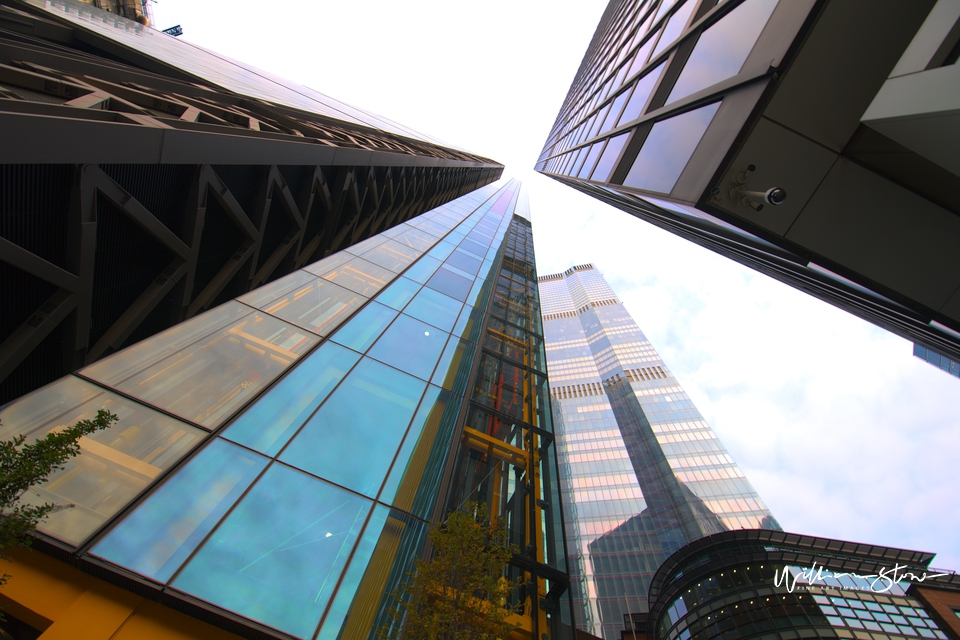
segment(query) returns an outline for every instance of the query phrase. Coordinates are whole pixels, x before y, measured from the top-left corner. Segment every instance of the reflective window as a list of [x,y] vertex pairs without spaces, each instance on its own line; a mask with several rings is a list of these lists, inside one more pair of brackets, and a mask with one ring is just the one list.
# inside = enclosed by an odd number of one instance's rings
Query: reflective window
[[460,243],[460,248],[478,257],[482,257],[484,256],[489,245],[489,240],[484,244],[482,244],[470,239],[465,239]]
[[426,386],[424,382],[374,361],[364,358],[302,429],[283,452],[280,459],[299,468],[371,497],[375,497],[398,450],[405,432]]
[[432,326],[408,316],[401,314],[369,351],[369,356],[424,380],[429,380],[447,339],[448,334]]
[[381,266],[373,264],[361,258],[353,258],[348,262],[332,269],[316,270],[312,265],[304,269],[348,289],[367,297],[371,297],[394,278],[395,274]]
[[2,434],[6,440],[22,433],[31,442],[53,431],[96,416],[97,410],[106,409],[120,418],[112,427],[80,438],[81,455],[67,461],[62,469],[49,475],[48,481],[29,490],[22,497],[23,502],[36,505],[50,503],[63,507],[51,514],[38,526],[38,530],[77,546],[138,495],[162,473],[198,445],[207,433],[73,376],[68,376],[8,405],[0,414]]
[[412,263],[422,252],[393,240],[389,240],[374,249],[364,254],[362,258],[396,273],[400,272]]
[[425,286],[410,303],[404,312],[405,314],[421,320],[448,332],[453,328],[463,305],[461,302]]
[[407,574],[413,570],[413,562],[418,556],[426,537],[427,529],[425,524],[397,511],[377,505],[363,534],[318,636],[318,640],[336,640],[340,638],[362,638],[367,636],[371,629],[378,630],[388,608],[394,604],[391,595],[398,587]]
[[365,352],[374,341],[382,334],[384,330],[397,315],[397,311],[374,302],[370,302],[357,316],[331,336],[331,340],[348,347],[360,353]]
[[481,259],[458,249],[452,252],[444,264],[454,266],[473,276],[477,274],[481,264]]
[[450,339],[444,350],[431,381],[435,384],[439,385],[460,395],[465,395],[466,387],[472,366],[476,349],[472,343],[466,340]]
[[630,95],[629,91],[624,91],[616,97],[606,119],[600,129],[600,133],[604,133],[612,129],[617,121],[624,103]]
[[268,459],[217,438],[166,482],[92,549],[93,554],[161,582],[166,582],[264,468]]
[[671,191],[694,152],[720,104],[719,102],[658,122],[654,125],[623,184],[630,187],[666,193]]
[[405,277],[401,277],[396,280],[376,297],[376,301],[391,307],[399,311],[403,309],[407,304],[419,290],[421,285]]
[[747,0],[715,24],[704,30],[676,82],[667,100],[667,104],[738,74],[773,10],[779,0]]
[[693,9],[696,4],[696,0],[687,0],[687,2],[673,13],[662,32],[653,54],[654,57],[680,36],[688,20]]
[[442,263],[440,259],[435,258],[430,255],[423,256],[402,275],[416,282],[423,284],[435,273]]
[[370,501],[279,464],[274,463],[192,559],[172,584],[175,588],[231,611],[300,637],[311,637],[336,584],[371,506]]
[[602,151],[606,142],[602,141],[592,145],[590,152],[582,168],[578,174],[578,177],[587,177],[591,174],[597,159]]
[[465,306],[461,312],[457,322],[453,330],[453,334],[473,342],[477,342],[482,327],[484,312],[471,306]]
[[345,251],[343,251],[331,255],[307,266],[304,269],[312,273],[317,273],[329,271],[352,260],[355,256]]
[[366,301],[366,298],[307,272],[301,270],[279,279],[240,298],[239,300],[289,322],[323,336],[329,334]]
[[412,423],[379,499],[425,519],[431,518],[439,490],[462,402],[460,397],[431,385],[427,389],[423,402]]
[[84,375],[211,429],[220,424],[285,370],[318,341],[317,337],[237,302],[231,301],[100,361],[82,370]]
[[361,355],[328,341],[311,354],[224,431],[224,437],[271,456],[276,455],[294,433],[310,416],[336,385],[359,359]]
[[404,227],[403,231],[393,237],[394,241],[412,248],[419,252],[425,251],[439,241],[439,237],[422,230],[408,227]]
[[609,140],[603,153],[593,173],[592,180],[604,182],[608,181],[615,167],[615,164],[625,144],[629,138],[630,132],[627,132],[614,137]]
[[343,250],[356,256],[360,256],[381,244],[387,241],[388,237],[381,234],[378,234],[350,246]]
[[462,301],[466,299],[469,292],[473,284],[473,282],[446,269],[441,267],[427,282],[427,286]]
[[444,240],[432,248],[427,255],[435,258],[441,261],[445,260],[454,249],[456,245],[448,241]]
[[634,91],[618,122],[618,126],[629,122],[639,118],[650,96],[659,77],[665,63],[661,63],[636,83]]

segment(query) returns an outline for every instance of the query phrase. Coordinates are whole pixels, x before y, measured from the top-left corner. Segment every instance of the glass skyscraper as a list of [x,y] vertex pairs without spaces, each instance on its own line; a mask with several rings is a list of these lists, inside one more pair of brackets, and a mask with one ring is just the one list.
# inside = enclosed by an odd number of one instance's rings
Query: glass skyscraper
[[578,627],[608,640],[619,640],[622,628],[632,629],[632,617],[646,612],[649,584],[659,566],[670,554],[694,539],[734,528],[781,528],[598,270],[586,263],[539,279],[551,392],[555,419],[575,614]]
[[[321,639],[367,638],[394,622],[388,614],[394,595],[425,550],[428,526],[468,501],[482,501],[505,526],[518,549],[504,574],[523,583],[505,605],[528,638],[562,640],[571,634],[568,580],[533,245],[526,200],[517,181],[489,185],[290,274],[88,366],[2,408],[2,438],[23,432],[31,440],[106,408],[119,416],[118,424],[81,440],[82,453],[22,499],[59,507],[41,525],[35,546],[58,559],[19,555],[4,593],[15,604],[10,614],[39,630],[80,628],[97,619],[105,638],[137,638],[149,627],[153,637],[218,637],[210,624],[246,637]],[[64,592],[85,605],[57,607],[48,594]]]
[[838,0],[610,0],[535,165],[540,172],[644,220],[839,307],[952,360],[960,362],[960,276],[953,253],[960,240],[960,181],[959,94],[944,95],[943,88],[960,86],[959,6],[952,0],[909,2],[885,0],[860,7]]

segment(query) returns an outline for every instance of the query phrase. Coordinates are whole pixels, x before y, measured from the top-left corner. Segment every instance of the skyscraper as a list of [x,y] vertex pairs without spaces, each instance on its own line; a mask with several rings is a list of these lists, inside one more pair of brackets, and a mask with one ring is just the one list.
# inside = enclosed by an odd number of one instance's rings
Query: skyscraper
[[443,144],[403,126],[267,72],[227,58],[134,21],[75,0],[1,0],[0,11],[0,245],[0,405],[102,357],[499,178],[500,164]]
[[840,0],[611,0],[605,12],[536,163],[537,170],[594,197],[844,309],[953,360],[960,361],[960,276],[954,249],[960,242],[960,146],[958,119],[960,75],[960,8],[950,0],[851,2]]
[[53,637],[89,625],[88,638],[220,638],[232,633],[249,638],[367,638],[396,622],[387,614],[415,559],[425,552],[427,527],[470,500],[484,503],[518,548],[504,574],[522,583],[507,603],[523,638],[557,640],[571,637],[568,579],[531,230],[525,197],[517,181],[488,186],[399,225],[107,357],[8,405],[0,414],[5,438],[20,432],[32,439],[105,408],[119,415],[119,424],[81,440],[82,454],[22,499],[58,505],[39,528],[38,553],[18,555],[3,595],[10,616]]
[[631,617],[646,613],[649,584],[660,564],[673,552],[694,539],[732,529],[749,528],[779,529],[779,525],[595,266],[586,264],[539,278],[547,356],[556,427],[574,607],[578,627],[608,640],[618,640],[622,629],[631,627]]

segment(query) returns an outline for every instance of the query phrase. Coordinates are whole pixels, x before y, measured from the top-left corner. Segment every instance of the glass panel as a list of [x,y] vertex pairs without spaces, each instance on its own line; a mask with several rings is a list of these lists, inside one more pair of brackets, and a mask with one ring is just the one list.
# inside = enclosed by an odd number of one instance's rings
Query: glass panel
[[451,338],[445,348],[431,382],[460,395],[465,395],[466,387],[469,378],[476,349],[474,345],[466,340],[459,340]]
[[403,232],[393,237],[394,241],[414,249],[419,252],[426,251],[440,240],[440,238],[425,231],[406,227]]
[[306,358],[292,371],[225,430],[222,436],[271,456],[276,455],[288,440],[316,409],[329,393],[359,359],[361,355],[328,341]]
[[304,269],[312,273],[316,273],[329,271],[351,260],[356,257],[346,252],[339,252],[326,257],[316,262],[306,266]]
[[365,352],[397,315],[397,311],[371,301],[360,313],[332,336],[331,340],[344,345],[361,353]]
[[448,270],[441,267],[426,283],[429,287],[462,301],[466,300],[472,286],[473,282]]
[[391,240],[388,241],[369,252],[362,255],[364,259],[388,269],[396,273],[400,272],[413,262],[423,253],[406,245]]
[[454,249],[456,245],[448,241],[444,240],[432,248],[427,255],[431,256],[441,261],[445,260]]
[[606,119],[600,129],[600,134],[605,133],[613,128],[617,121],[624,103],[630,95],[630,91],[624,91],[616,97]]
[[641,114],[643,109],[649,98],[659,77],[665,63],[661,63],[637,82],[633,93],[618,123],[618,125],[627,123],[638,118]]
[[376,301],[400,311],[413,297],[419,290],[421,285],[404,277],[400,277],[376,297]]
[[435,258],[429,255],[423,256],[402,275],[416,282],[423,284],[432,276],[442,263],[440,259]]
[[424,287],[415,297],[405,310],[405,314],[421,320],[448,332],[453,328],[463,304],[459,301],[449,297],[430,288]]
[[237,302],[232,301],[121,351],[82,370],[84,375],[211,429],[220,424],[317,343],[317,337]]
[[625,144],[629,138],[630,132],[627,132],[614,137],[609,140],[605,149],[593,173],[592,180],[604,182],[608,181],[615,167],[615,164]]
[[446,260],[446,265],[451,265],[460,269],[472,276],[476,275],[480,267],[482,260],[458,249],[453,252]]
[[217,438],[166,482],[92,549],[92,554],[161,582],[166,582],[264,468],[268,459]]
[[598,157],[602,151],[606,142],[602,141],[592,145],[589,155],[578,175],[578,177],[584,177],[589,176],[592,171]]
[[718,102],[659,122],[654,125],[624,182],[625,186],[667,193],[671,191],[694,152],[721,103]]
[[[379,631],[390,621],[387,609],[393,604],[392,596],[413,569],[413,562],[420,555],[427,533],[426,525],[398,511],[377,505],[367,526],[318,636],[318,640],[336,640],[340,638],[366,638],[371,631]],[[397,637],[389,629],[384,637]]]
[[100,408],[111,411],[120,418],[112,427],[80,438],[81,454],[67,461],[62,469],[51,474],[46,482],[27,491],[23,496],[23,502],[36,505],[50,503],[65,507],[49,515],[37,529],[74,545],[79,544],[138,495],[164,471],[172,466],[201,442],[205,432],[75,377],[68,376],[8,405],[0,414],[2,438],[8,439],[23,433],[29,443],[51,432],[74,424],[80,420],[93,419]]
[[245,295],[239,300],[272,315],[323,336],[328,335],[366,301],[366,298],[305,271],[298,271]]
[[666,102],[668,104],[737,74],[742,67],[773,10],[779,0],[747,0],[713,25],[704,30],[676,82]]
[[311,638],[372,504],[367,500],[275,462],[173,582],[175,588],[229,610],[297,636]]
[[481,258],[485,255],[486,251],[489,246],[489,240],[485,243],[480,243],[470,239],[466,239],[461,242],[460,247],[463,250]]
[[425,380],[429,380],[447,339],[448,334],[411,317],[401,314],[369,351],[369,356]]
[[668,21],[662,33],[654,51],[652,56],[655,56],[680,36],[685,26],[696,3],[696,0],[688,0],[685,4],[675,11]]
[[477,342],[482,327],[484,312],[471,306],[465,306],[461,313],[453,330],[453,335],[463,338],[472,342]]
[[360,258],[353,258],[348,262],[332,269],[326,270],[315,270],[312,266],[304,268],[305,270],[369,298],[391,281],[396,276],[391,271]]
[[284,451],[280,459],[323,478],[372,497],[376,496],[426,386],[423,382],[365,357],[308,422]]
[[389,237],[379,234],[378,234],[348,247],[344,250],[356,256],[360,256],[383,243],[387,241]]
[[462,402],[461,398],[449,392],[430,385],[408,432],[379,499],[425,519],[430,519],[433,513]]

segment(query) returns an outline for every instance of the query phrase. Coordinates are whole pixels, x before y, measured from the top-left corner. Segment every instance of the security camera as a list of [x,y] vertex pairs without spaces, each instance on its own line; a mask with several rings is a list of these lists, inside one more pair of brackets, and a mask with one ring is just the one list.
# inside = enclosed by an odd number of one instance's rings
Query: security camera
[[764,200],[771,205],[780,205],[786,200],[787,194],[786,190],[780,187],[774,187],[767,190],[764,195]]
[[741,203],[750,206],[759,211],[762,205],[758,208],[753,204],[758,204],[760,200],[772,205],[781,205],[786,199],[787,195],[786,190],[780,187],[773,187],[764,192],[740,190],[738,194],[742,196]]

